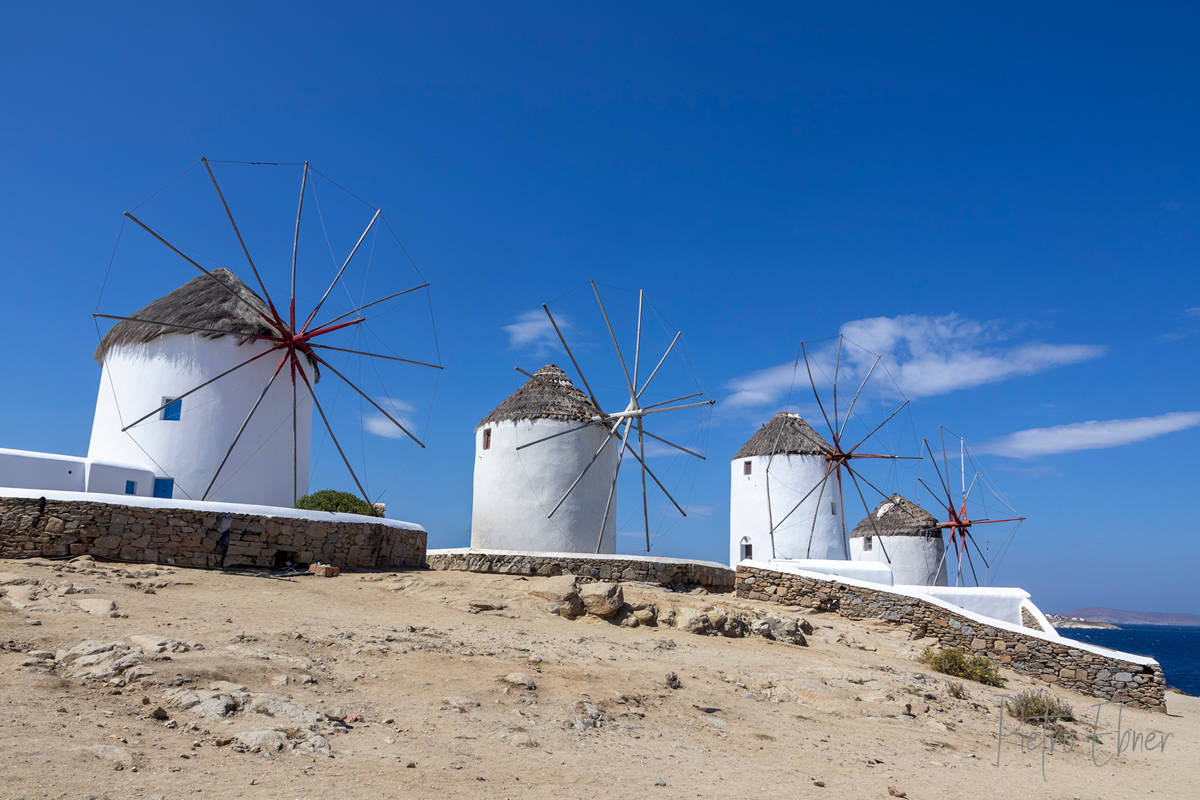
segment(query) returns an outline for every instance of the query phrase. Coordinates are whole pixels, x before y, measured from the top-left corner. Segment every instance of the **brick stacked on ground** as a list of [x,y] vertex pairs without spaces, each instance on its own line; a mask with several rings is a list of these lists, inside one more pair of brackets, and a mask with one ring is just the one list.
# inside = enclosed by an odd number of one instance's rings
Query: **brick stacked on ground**
[[834,611],[850,619],[872,618],[912,626],[914,638],[933,637],[942,647],[954,647],[970,653],[987,656],[1002,665],[1049,683],[1097,698],[1165,712],[1165,678],[1158,663],[1146,665],[1105,656],[1051,638],[1046,634],[1017,632],[985,624],[932,603],[906,595],[848,585],[833,579],[819,579],[739,565],[736,572],[736,594],[742,598]]
[[520,553],[486,552],[433,552],[426,557],[430,569],[536,576],[567,574],[604,581],[630,581],[677,587],[702,587],[712,592],[731,592],[734,585],[734,570],[716,565],[683,561],[661,561],[650,559],[628,559],[617,556],[587,557],[562,554],[536,555]]
[[101,558],[205,568],[248,567],[275,567],[289,561],[295,563],[323,562],[347,569],[389,569],[422,567],[425,559],[426,533],[369,521],[328,521],[174,508],[153,508],[92,501],[0,497],[0,558],[72,556],[86,554]]

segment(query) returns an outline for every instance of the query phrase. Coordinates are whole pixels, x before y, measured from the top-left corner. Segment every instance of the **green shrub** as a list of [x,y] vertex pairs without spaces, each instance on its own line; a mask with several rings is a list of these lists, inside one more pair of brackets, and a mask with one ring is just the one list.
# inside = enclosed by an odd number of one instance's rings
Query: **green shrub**
[[935,649],[926,647],[919,659],[939,672],[956,677],[964,678],[992,686],[1003,687],[1006,681],[999,673],[996,665],[989,658],[974,655],[968,656],[956,648]]
[[335,490],[321,490],[309,494],[299,499],[295,507],[299,509],[360,514],[370,516],[379,516],[374,508],[363,499],[346,492]]
[[967,695],[962,683],[954,681],[947,681],[947,689],[948,693],[952,698],[959,699],[966,699]]
[[1056,698],[1046,690],[1030,690],[1021,691],[1015,698],[1006,701],[1005,705],[1010,715],[1027,722],[1068,722],[1074,720],[1073,711],[1068,703]]

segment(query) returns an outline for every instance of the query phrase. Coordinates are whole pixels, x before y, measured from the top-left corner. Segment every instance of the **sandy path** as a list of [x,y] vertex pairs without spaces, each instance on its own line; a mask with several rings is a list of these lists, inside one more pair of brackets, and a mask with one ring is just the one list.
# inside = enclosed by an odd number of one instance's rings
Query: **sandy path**
[[[815,630],[806,648],[764,640],[699,636],[666,627],[624,628],[590,617],[571,621],[552,615],[528,592],[540,579],[433,572],[286,579],[93,562],[0,561],[0,642],[8,642],[0,653],[0,797],[137,798],[223,797],[579,797],[889,797],[890,786],[912,798],[971,797],[1195,797],[1200,780],[1200,700],[1173,694],[1170,715],[1123,711],[1122,730],[1169,733],[1165,747],[1115,755],[1114,735],[1103,736],[1092,754],[1090,698],[1056,691],[1089,721],[1072,725],[1077,740],[1072,752],[1023,751],[1008,719],[997,766],[998,697],[1032,685],[1012,672],[1005,691],[969,684],[967,699],[951,698],[943,679],[915,662],[920,646],[903,629],[808,613]],[[87,640],[128,643],[131,634],[183,643],[140,664],[149,675],[114,686],[109,677],[79,678],[79,661],[30,656],[29,651],[66,651]],[[763,610],[755,603],[626,586],[626,599],[654,601],[660,610],[710,606]],[[237,696],[240,709],[224,719],[169,704],[178,692],[212,690]],[[317,752],[256,752],[238,744],[237,734],[274,728],[317,747]],[[119,616],[84,611],[77,600],[114,600]],[[507,685],[501,678],[523,672],[537,688]],[[676,672],[683,688],[667,689],[665,673]],[[469,601],[504,607],[472,614]],[[1101,731],[1115,724],[1115,709],[1105,709]],[[320,718],[310,726],[291,713]],[[150,716],[161,705],[168,719]]]

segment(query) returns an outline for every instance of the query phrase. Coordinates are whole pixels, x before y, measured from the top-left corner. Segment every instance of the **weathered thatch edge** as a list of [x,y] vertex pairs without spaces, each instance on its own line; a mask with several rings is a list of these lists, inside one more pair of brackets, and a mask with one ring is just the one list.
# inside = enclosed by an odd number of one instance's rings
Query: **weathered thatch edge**
[[740,447],[733,460],[758,456],[783,455],[822,455],[832,450],[832,446],[799,415],[787,411],[777,413]]
[[[201,332],[144,322],[121,321],[112,326],[102,338],[94,353],[95,360],[102,365],[106,355],[114,348],[148,343],[168,334],[200,336],[206,338],[219,338],[225,335],[237,336],[239,344],[245,344],[259,337],[279,335],[263,318],[272,316],[266,303],[231,271],[224,268],[217,268],[196,277],[129,316],[136,318],[225,331],[225,333]],[[234,297],[231,291],[242,297],[242,302]]]
[[600,415],[600,411],[581,390],[576,387],[561,368],[554,364],[549,364],[540,368],[519,389],[504,400],[477,425],[475,430],[489,423],[543,418],[570,421],[587,422]]
[[[894,494],[891,498],[883,501],[855,526],[850,534],[850,538],[863,538],[877,535],[882,536],[909,536],[933,538],[942,538],[942,529],[935,517],[918,505],[898,494]],[[893,504],[882,516],[878,516],[879,511],[887,504]]]

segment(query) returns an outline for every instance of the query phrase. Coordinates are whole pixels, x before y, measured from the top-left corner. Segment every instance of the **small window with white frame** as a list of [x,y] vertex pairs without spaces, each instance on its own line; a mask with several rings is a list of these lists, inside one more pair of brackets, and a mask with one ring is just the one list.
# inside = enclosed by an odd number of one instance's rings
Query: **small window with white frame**
[[871,536],[866,536],[863,540],[863,548],[864,552],[873,550],[873,541]]
[[752,460],[745,460],[743,464],[743,475],[748,476],[752,474]]

